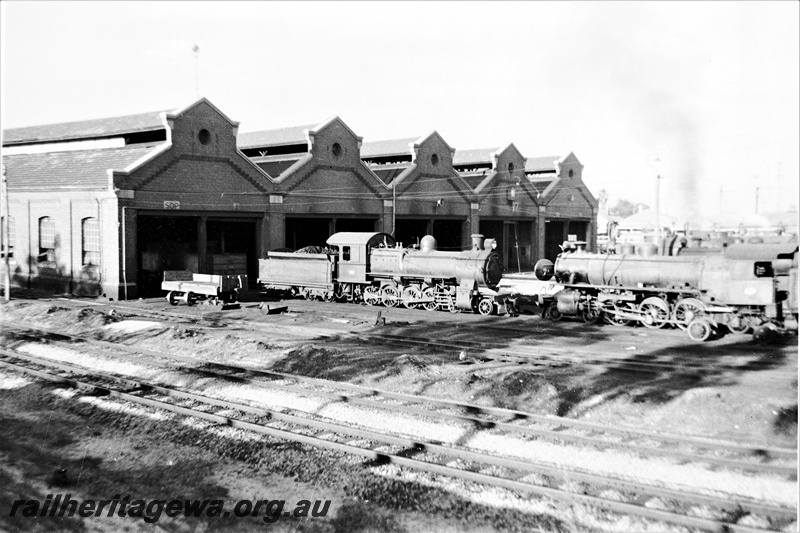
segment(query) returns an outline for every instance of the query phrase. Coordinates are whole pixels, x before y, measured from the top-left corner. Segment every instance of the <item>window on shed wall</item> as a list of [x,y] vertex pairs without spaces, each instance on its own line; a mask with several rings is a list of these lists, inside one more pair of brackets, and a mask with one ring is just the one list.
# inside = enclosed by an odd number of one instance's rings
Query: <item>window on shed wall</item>
[[0,222],[0,229],[2,241],[2,248],[0,251],[0,258],[5,258],[7,252],[8,250],[8,258],[14,258],[15,234],[15,222],[13,217],[8,217],[8,240],[6,243],[6,226],[5,228],[6,221],[4,216]]
[[39,219],[39,253],[37,259],[39,263],[46,262],[55,262],[55,222],[49,217],[43,217]]
[[98,220],[94,218],[87,218],[82,221],[82,265],[99,265],[100,261],[100,232]]

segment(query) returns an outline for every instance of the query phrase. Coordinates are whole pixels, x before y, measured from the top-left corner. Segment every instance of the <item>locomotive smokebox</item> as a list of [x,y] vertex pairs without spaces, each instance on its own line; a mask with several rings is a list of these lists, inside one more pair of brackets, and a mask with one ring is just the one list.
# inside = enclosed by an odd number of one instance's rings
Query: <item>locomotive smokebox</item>
[[473,234],[471,235],[472,243],[472,249],[475,250],[482,250],[483,248],[484,236],[481,234]]

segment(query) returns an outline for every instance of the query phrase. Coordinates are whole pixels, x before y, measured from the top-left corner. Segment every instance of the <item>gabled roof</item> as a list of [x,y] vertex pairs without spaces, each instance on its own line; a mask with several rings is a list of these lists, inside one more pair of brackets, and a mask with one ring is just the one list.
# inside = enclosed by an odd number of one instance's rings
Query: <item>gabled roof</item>
[[138,132],[158,130],[166,127],[162,118],[162,113],[169,113],[169,110],[99,119],[34,126],[7,129],[3,131],[3,146],[23,144],[75,140],[80,139],[109,137]]
[[408,154],[412,154],[412,149],[409,145],[414,143],[420,138],[416,137],[392,139],[378,141],[364,142],[361,147],[361,158],[379,157],[397,155]]
[[492,163],[492,155],[498,151],[498,148],[485,148],[482,149],[456,150],[453,159],[453,165],[465,165],[477,163]]
[[541,172],[545,171],[556,172],[556,162],[561,160],[562,156],[544,156],[540,157],[534,157],[526,159],[525,172]]
[[159,147],[137,145],[121,148],[11,155],[3,157],[3,163],[7,165],[7,173],[10,190],[28,189],[109,189],[108,169],[122,171]]
[[294,126],[253,132],[241,133],[237,134],[237,145],[240,150],[251,148],[300,144],[307,143],[306,131],[314,129],[318,124],[310,124],[308,125]]

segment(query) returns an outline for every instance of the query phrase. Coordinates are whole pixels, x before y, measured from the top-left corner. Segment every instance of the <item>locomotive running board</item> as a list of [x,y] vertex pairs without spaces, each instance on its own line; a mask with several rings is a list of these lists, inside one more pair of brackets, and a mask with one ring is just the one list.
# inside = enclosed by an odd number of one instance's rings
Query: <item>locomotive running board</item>
[[562,286],[569,288],[585,289],[589,288],[594,289],[610,289],[621,290],[642,291],[646,291],[658,293],[687,293],[696,294],[700,292],[695,289],[683,288],[672,288],[650,287],[627,286],[615,285],[597,285],[581,283],[574,283],[570,284],[564,283]]

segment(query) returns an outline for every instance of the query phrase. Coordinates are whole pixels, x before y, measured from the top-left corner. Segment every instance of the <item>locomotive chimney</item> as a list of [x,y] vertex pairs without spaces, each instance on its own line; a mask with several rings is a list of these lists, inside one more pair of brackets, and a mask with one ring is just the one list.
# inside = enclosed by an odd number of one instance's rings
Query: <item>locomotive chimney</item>
[[481,234],[473,234],[471,235],[472,243],[472,249],[475,250],[482,250],[483,246],[484,236]]

